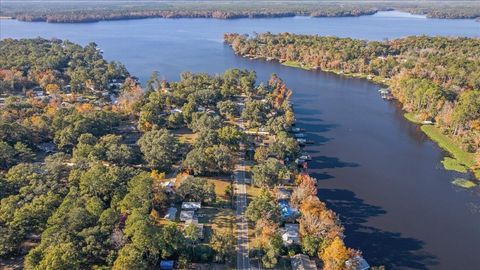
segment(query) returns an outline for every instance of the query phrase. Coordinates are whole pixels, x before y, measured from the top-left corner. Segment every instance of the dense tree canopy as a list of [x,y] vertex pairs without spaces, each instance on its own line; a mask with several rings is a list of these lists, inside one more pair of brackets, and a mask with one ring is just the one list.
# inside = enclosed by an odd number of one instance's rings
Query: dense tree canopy
[[140,139],[138,143],[146,161],[153,167],[164,171],[168,171],[176,158],[176,156],[178,149],[178,143],[175,137],[169,133],[165,128],[160,130],[154,130],[146,132]]
[[58,91],[63,86],[70,85],[73,92],[82,92],[92,90],[106,90],[109,80],[114,79],[123,79],[127,77],[128,73],[123,65],[115,62],[108,62],[103,59],[101,51],[97,48],[95,43],[91,43],[84,47],[67,41],[41,39],[24,39],[20,40],[4,39],[0,41],[0,88],[4,92],[18,92],[35,86],[39,86],[45,90],[52,92]]

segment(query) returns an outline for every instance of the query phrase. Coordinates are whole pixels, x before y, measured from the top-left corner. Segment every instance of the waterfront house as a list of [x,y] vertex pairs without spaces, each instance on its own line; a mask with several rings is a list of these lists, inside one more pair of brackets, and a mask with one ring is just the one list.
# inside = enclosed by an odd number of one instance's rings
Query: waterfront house
[[310,259],[307,255],[303,254],[298,254],[291,257],[291,264],[292,270],[317,270],[317,268],[315,262],[311,260]]
[[288,246],[294,244],[299,244],[300,242],[299,229],[299,225],[297,224],[290,223],[286,223],[284,227],[283,229],[282,227],[282,239],[285,246]]
[[367,261],[361,256],[355,256],[355,257],[346,261],[345,264],[346,265],[348,269],[359,270],[366,270],[370,269],[370,267]]

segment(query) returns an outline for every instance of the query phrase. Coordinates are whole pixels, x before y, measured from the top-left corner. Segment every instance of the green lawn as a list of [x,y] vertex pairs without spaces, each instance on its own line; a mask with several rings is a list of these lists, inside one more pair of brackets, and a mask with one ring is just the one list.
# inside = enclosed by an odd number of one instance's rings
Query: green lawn
[[294,61],[284,61],[286,62],[282,62],[281,64],[289,67],[299,68],[307,70],[310,70],[311,68],[309,66],[303,65],[301,63]]
[[232,230],[235,234],[235,214],[234,210],[229,208],[211,207],[203,207],[197,211],[199,223],[205,224],[204,230],[205,240],[208,241],[213,231],[225,231]]
[[218,207],[222,207],[226,205],[230,205],[230,199],[226,196],[225,192],[227,188],[230,184],[231,180],[227,178],[207,178],[207,179],[209,183],[213,183],[215,187],[215,191],[217,199],[217,203]]
[[177,138],[178,139],[180,143],[185,144],[190,144],[190,145],[194,143],[197,136],[197,134],[193,133],[190,129],[186,128],[182,128],[172,131],[172,132]]
[[410,113],[406,113],[405,112],[404,117],[411,122],[412,122],[416,124],[421,124],[423,123],[419,120],[417,118],[416,114],[412,112],[408,112]]
[[451,183],[459,187],[468,188],[466,189],[475,187],[478,185],[474,182],[466,179],[461,178],[457,178]]
[[457,143],[452,139],[442,133],[441,130],[434,126],[430,125],[421,126],[422,131],[426,133],[431,139],[439,144],[439,146],[449,152],[453,156],[449,160],[445,159],[442,163],[443,163],[446,169],[452,169],[460,171],[462,166],[471,169],[474,173],[477,178],[480,179],[480,169],[476,168],[474,154],[466,151],[462,150],[458,143]]
[[459,160],[449,157],[445,157],[441,162],[446,170],[450,170],[459,172],[464,173],[468,172],[467,171],[467,167],[459,162]]

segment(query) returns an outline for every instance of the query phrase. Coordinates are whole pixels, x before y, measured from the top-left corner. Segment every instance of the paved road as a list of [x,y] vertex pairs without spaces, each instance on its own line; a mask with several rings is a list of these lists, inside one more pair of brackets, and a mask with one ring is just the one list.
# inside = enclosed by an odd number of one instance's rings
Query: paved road
[[248,223],[246,218],[244,214],[247,204],[246,188],[245,181],[245,163],[244,158],[241,158],[240,163],[236,165],[235,174],[235,178],[236,204],[236,210],[237,232],[238,236],[237,241],[237,269],[251,269],[250,265],[250,261],[248,255]]

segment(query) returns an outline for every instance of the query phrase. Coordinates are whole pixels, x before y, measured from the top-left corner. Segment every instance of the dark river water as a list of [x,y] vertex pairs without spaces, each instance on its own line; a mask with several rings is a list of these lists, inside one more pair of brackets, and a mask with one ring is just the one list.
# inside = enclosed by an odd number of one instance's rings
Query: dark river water
[[144,81],[154,69],[167,79],[176,80],[181,71],[219,73],[231,67],[254,69],[260,80],[265,80],[273,73],[277,73],[294,92],[293,98],[299,126],[306,128],[309,138],[314,139],[316,144],[307,148],[314,160],[308,165],[320,184],[319,197],[339,214],[346,229],[346,244],[362,250],[371,265],[385,265],[390,269],[480,269],[480,189],[464,190],[450,184],[456,174],[443,169],[440,162],[446,154],[420,132],[418,127],[405,120],[398,106],[380,99],[377,91],[380,87],[365,80],[346,78],[327,73],[306,71],[282,66],[276,63],[250,60],[235,56],[229,47],[222,43],[223,32],[251,33],[256,32],[294,32],[378,40],[414,35],[480,36],[480,23],[469,20],[449,20],[431,19],[394,12],[385,12],[376,15],[353,18],[294,18],[225,20],[203,19],[153,19],[77,24],[28,23],[9,20],[0,21],[0,38],[38,37],[67,39],[82,44],[94,41],[103,50],[106,59],[122,61],[132,73]]

